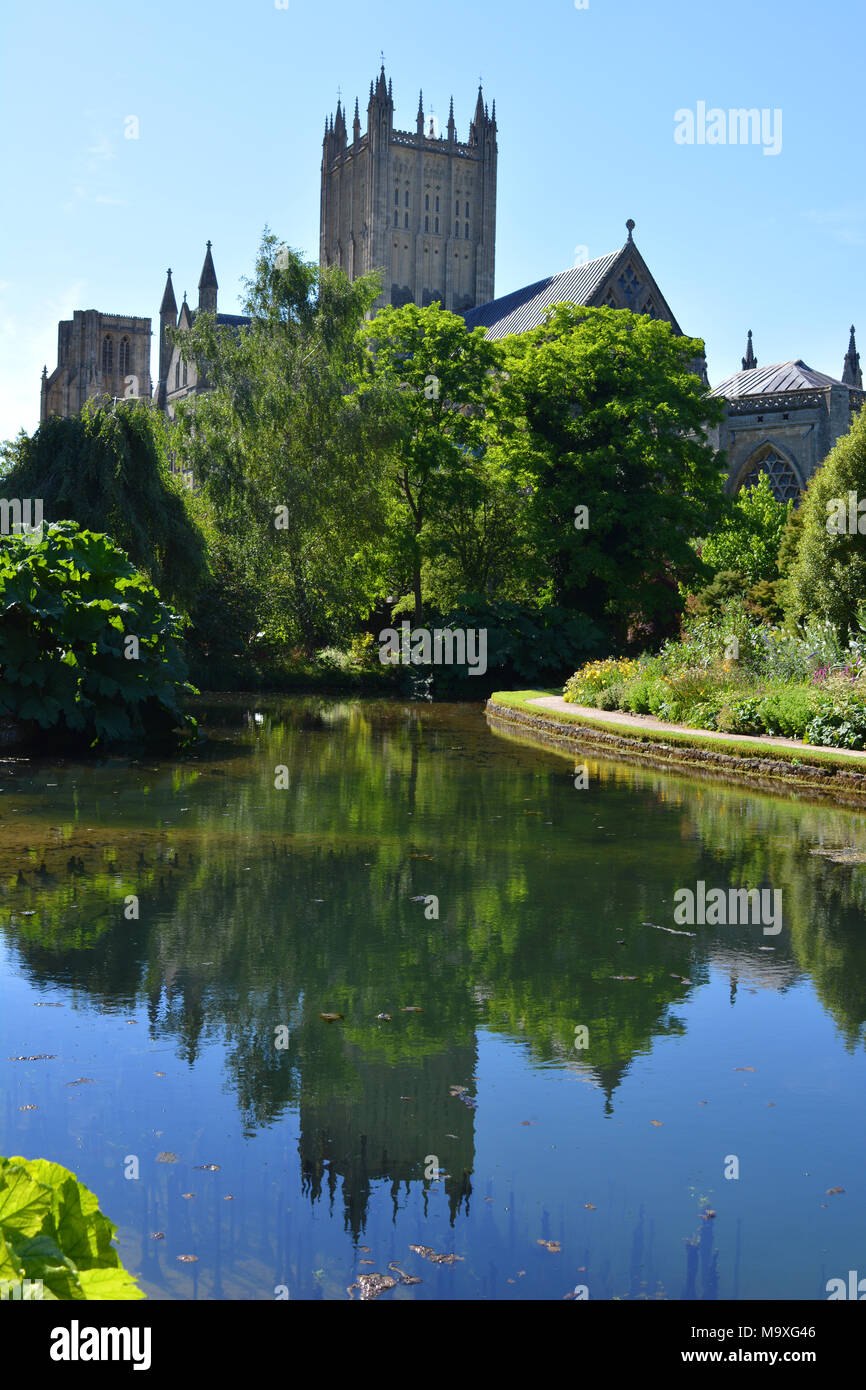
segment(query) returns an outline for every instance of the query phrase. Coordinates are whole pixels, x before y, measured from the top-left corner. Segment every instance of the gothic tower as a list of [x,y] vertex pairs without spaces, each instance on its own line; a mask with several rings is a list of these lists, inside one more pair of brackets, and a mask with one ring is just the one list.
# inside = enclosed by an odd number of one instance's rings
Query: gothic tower
[[352,279],[374,268],[383,272],[383,291],[376,305],[439,302],[447,309],[460,313],[494,298],[496,210],[497,136],[495,105],[489,113],[480,88],[467,142],[457,141],[452,99],[446,133],[438,133],[433,117],[426,129],[422,93],[413,132],[395,129],[393,94],[383,66],[375,84],[370,84],[366,131],[362,133],[357,100],[350,143],[341,100],[334,116],[326,119],[321,170],[320,266],[340,265]]

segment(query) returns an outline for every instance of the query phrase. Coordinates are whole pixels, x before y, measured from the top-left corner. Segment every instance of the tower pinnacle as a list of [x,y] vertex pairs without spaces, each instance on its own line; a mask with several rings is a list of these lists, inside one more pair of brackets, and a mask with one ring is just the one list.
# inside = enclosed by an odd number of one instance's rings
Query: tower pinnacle
[[742,360],[742,366],[743,370],[751,370],[757,368],[758,362],[754,352],[752,338],[753,337],[752,330],[748,330],[747,345],[746,355]]

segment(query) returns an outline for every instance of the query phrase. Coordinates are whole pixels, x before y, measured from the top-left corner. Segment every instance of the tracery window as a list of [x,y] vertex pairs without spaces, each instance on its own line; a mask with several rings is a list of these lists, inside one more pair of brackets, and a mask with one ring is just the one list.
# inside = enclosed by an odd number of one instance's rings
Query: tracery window
[[103,341],[102,350],[102,371],[110,374],[113,370],[113,341],[111,337],[106,335]]
[[129,373],[130,351],[130,345],[128,337],[124,337],[121,341],[119,349],[119,369],[121,376],[125,376]]
[[780,502],[796,501],[800,494],[801,488],[790,462],[771,446],[765,446],[762,452],[757,455],[752,462],[740,485],[740,490],[753,487],[759,482],[762,474],[767,474],[775,499]]

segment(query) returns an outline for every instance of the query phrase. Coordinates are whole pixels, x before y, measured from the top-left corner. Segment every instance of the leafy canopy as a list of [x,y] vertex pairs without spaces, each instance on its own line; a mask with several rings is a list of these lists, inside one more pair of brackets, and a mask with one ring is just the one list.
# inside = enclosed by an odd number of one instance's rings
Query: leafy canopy
[[143,400],[118,401],[115,406],[88,400],[79,415],[69,418],[49,417],[30,438],[23,433],[15,441],[0,448],[4,475],[0,487],[6,497],[42,499],[46,521],[72,520],[87,530],[109,535],[168,601],[187,607],[206,578],[207,566],[204,540],[193,517],[187,491],[170,471],[167,428],[163,415]]
[[757,484],[741,490],[734,501],[730,511],[718,528],[704,541],[701,559],[715,571],[738,571],[749,584],[775,580],[778,576],[778,560],[780,545],[793,504],[776,501],[768,475],[763,472]]
[[544,324],[527,334],[506,339],[505,377],[495,418],[497,459],[531,501],[526,513],[539,573],[547,576],[549,599],[602,623],[615,640],[622,640],[633,624],[670,621],[682,604],[673,578],[687,582],[701,570],[689,538],[706,533],[721,513],[723,496],[717,461],[706,431],[721,415],[721,405],[710,398],[690,365],[703,349],[700,340],[675,337],[669,324],[625,311],[563,304],[552,308]]

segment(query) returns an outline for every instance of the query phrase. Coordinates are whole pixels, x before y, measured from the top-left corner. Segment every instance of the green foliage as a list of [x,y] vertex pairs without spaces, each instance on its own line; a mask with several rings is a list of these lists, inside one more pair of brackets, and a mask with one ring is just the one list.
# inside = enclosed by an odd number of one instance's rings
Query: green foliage
[[778,576],[778,558],[780,542],[794,504],[778,502],[773,493],[769,477],[763,472],[758,483],[751,487],[742,489],[734,501],[729,513],[703,543],[701,559],[716,571],[737,571],[749,586],[761,581],[774,581]]
[[739,734],[756,735],[765,732],[761,711],[761,698],[756,696],[748,696],[743,698],[731,700],[721,708],[716,718],[716,728],[722,732]]
[[[669,623],[682,606],[675,579],[689,584],[705,572],[688,537],[707,533],[724,508],[716,457],[706,429],[720,417],[720,408],[688,367],[701,350],[699,341],[674,337],[668,324],[622,310],[589,309],[567,304],[554,307],[538,330],[506,340],[505,374],[492,423],[492,457],[528,499],[525,523],[535,555],[536,572],[546,575],[551,602],[586,614],[608,632],[614,646],[625,642],[631,629]],[[575,526],[585,518],[575,508],[588,508],[588,526]]]
[[125,1270],[112,1244],[117,1228],[100,1212],[97,1199],[66,1167],[44,1160],[0,1157],[0,1281],[41,1281],[43,1300],[137,1300],[145,1297],[132,1275]]
[[84,529],[109,535],[168,601],[187,608],[206,579],[207,567],[204,540],[190,508],[187,490],[170,472],[167,428],[162,414],[140,399],[119,402],[114,406],[89,400],[75,418],[49,417],[29,439],[23,432],[17,440],[0,448],[4,463],[2,485],[5,497],[42,498],[45,521],[72,520]]
[[839,439],[823,464],[810,479],[801,505],[802,519],[799,541],[784,584],[783,599],[787,620],[794,623],[812,615],[829,621],[843,641],[856,629],[858,607],[866,590],[866,535],[857,530],[840,534],[828,529],[836,504],[841,503],[847,512],[849,493],[853,493],[858,501],[866,498],[866,411],[860,411],[849,433]]
[[165,736],[177,727],[193,728],[195,722],[182,712],[180,700],[187,689],[179,644],[183,622],[108,537],[81,530],[72,521],[45,526],[41,537],[13,536],[0,540],[0,715],[26,726],[84,738],[92,744],[149,736]]
[[184,356],[207,364],[208,392],[179,409],[173,443],[184,467],[191,468],[213,512],[223,551],[215,581],[194,617],[194,639],[206,647],[219,645],[218,614],[222,594],[236,595],[231,645],[242,658],[261,631],[265,645],[283,653],[299,643],[309,655],[325,642],[351,637],[370,610],[378,588],[377,545],[384,527],[375,444],[384,430],[373,401],[365,415],[347,386],[360,361],[357,332],[379,289],[377,277],[365,276],[351,282],[339,268],[322,270],[288,251],[285,265],[276,265],[277,238],[265,231],[243,308],[252,320],[249,327],[221,327],[213,314],[198,313],[190,332],[177,336]]
[[854,749],[866,749],[866,699],[853,693],[843,695],[835,704],[823,706],[810,722],[806,731],[805,740],[809,744]]
[[768,695],[761,701],[760,712],[764,730],[768,735],[797,739],[803,739],[810,724],[827,704],[827,698],[812,686],[782,686]]
[[502,576],[505,547],[512,538],[518,499],[514,489],[497,482],[486,464],[484,418],[495,388],[495,371],[501,355],[498,344],[486,340],[483,330],[469,331],[462,317],[434,304],[426,308],[410,305],[383,308],[359,335],[364,357],[356,377],[357,401],[362,415],[380,420],[386,432],[380,436],[385,469],[383,478],[387,511],[387,557],[394,588],[412,591],[415,624],[422,622],[424,603],[433,594],[441,604],[466,592],[489,593],[491,582]]

